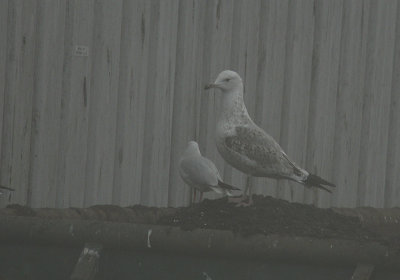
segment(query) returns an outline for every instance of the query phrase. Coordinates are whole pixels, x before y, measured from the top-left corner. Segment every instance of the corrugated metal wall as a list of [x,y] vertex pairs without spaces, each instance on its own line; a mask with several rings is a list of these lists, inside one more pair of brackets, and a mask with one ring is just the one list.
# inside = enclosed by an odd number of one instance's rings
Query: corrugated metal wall
[[197,139],[203,153],[216,162],[226,181],[244,187],[245,177],[224,163],[218,154],[214,142],[215,121],[220,102],[217,94],[204,92],[203,85],[215,79],[220,70],[231,69],[240,73],[245,83],[245,102],[253,119],[279,141],[288,154],[301,165],[338,185],[333,195],[305,189],[297,184],[256,178],[254,191],[294,201],[313,203],[320,206],[350,206],[369,205],[377,207],[400,205],[400,2],[395,0],[367,1],[313,1],[177,0],[141,1],[119,0],[62,0],[0,1],[0,130],[1,134],[0,183],[17,189],[11,201],[38,207],[85,206],[106,203],[129,205],[139,203],[159,206],[188,204],[190,192],[178,176],[177,165],[178,159],[188,140]]

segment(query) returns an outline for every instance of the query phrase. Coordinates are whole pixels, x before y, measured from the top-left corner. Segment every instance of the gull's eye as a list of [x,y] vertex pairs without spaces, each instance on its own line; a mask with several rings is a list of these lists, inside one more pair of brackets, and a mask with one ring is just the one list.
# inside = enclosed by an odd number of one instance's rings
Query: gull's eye
[[229,82],[230,80],[230,78],[226,78],[225,80],[224,78],[224,81]]

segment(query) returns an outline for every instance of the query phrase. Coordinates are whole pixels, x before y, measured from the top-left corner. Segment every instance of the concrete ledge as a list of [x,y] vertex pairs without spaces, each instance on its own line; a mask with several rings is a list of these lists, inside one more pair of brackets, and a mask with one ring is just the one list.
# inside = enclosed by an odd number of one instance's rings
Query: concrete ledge
[[400,270],[400,256],[397,248],[374,242],[333,239],[321,239],[272,235],[268,236],[260,235],[245,237],[226,231],[203,229],[184,231],[176,227],[104,221],[73,219],[55,219],[31,217],[3,216],[0,220],[0,242],[11,242],[37,244],[52,246],[77,246],[81,247],[87,242],[93,242],[101,244],[106,248],[129,250],[164,251],[173,253],[242,259],[273,260],[308,264],[341,265],[345,266],[350,265],[354,266],[360,263],[367,263],[380,268]]

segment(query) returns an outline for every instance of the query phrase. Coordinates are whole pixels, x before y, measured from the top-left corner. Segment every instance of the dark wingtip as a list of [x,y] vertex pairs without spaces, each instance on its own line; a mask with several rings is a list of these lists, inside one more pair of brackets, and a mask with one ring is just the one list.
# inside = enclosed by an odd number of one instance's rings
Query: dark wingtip
[[336,187],[336,185],[325,180],[318,176],[313,174],[309,174],[309,175],[304,182],[305,185],[311,187],[315,187],[326,191],[330,193],[332,193],[332,191],[322,185],[333,187]]
[[218,185],[222,188],[229,190],[242,190],[238,188],[223,182],[219,180],[218,181]]
[[0,189],[3,189],[11,191],[15,191],[15,189],[7,187],[0,185]]
[[312,186],[320,189],[321,189],[330,193],[332,193],[332,191],[325,187],[321,185],[315,185],[317,186]]

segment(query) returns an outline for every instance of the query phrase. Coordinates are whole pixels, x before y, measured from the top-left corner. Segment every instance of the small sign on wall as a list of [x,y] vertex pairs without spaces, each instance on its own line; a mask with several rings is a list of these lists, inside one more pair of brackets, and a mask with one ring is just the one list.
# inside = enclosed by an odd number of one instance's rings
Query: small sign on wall
[[89,54],[89,48],[88,46],[80,45],[75,45],[73,48],[73,55],[76,56],[88,56]]

